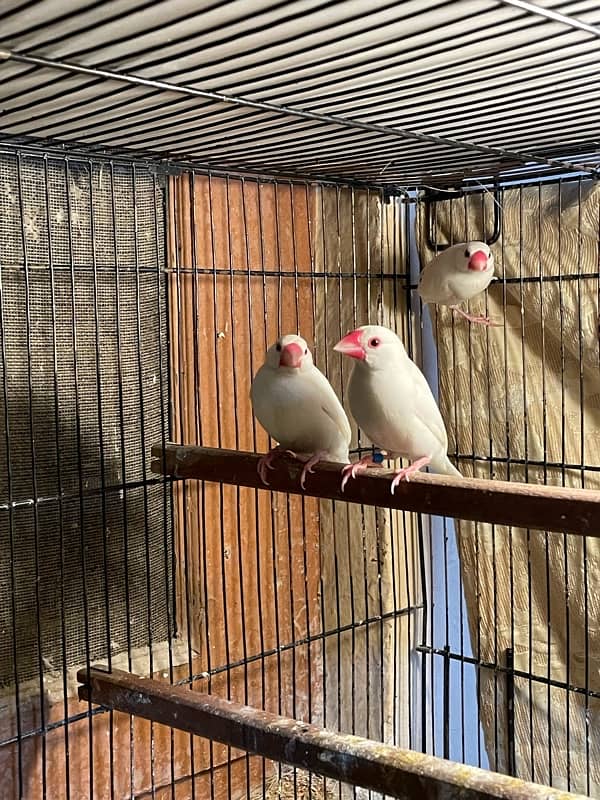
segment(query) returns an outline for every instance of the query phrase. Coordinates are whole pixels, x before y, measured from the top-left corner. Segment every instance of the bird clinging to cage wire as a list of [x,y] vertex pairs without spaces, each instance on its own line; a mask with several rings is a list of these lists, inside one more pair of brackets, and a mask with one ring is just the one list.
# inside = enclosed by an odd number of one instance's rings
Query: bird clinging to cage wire
[[447,306],[470,322],[487,325],[497,325],[489,317],[481,315],[471,315],[457,306],[483,292],[494,278],[494,258],[488,245],[480,241],[471,241],[454,245],[439,254],[425,266],[421,273],[417,291],[425,303],[433,303]]
[[[426,465],[438,473],[460,477],[460,473],[450,462],[447,455],[447,436],[443,420],[435,400],[423,373],[409,357],[401,341],[393,331],[382,326],[366,325],[351,332],[334,346],[336,351],[356,359],[348,385],[348,398],[351,412],[358,425],[382,454],[389,458],[406,457],[412,462],[409,466],[396,471],[391,487],[392,495],[399,482]],[[350,478],[372,466],[378,466],[383,459],[382,455],[364,457],[343,469],[342,491]]]
[[302,471],[300,483],[303,489],[306,476],[319,461],[326,460],[347,464],[349,460],[349,448],[351,436],[351,428],[343,408],[328,380],[313,363],[312,355],[305,340],[299,336],[290,334],[283,336],[267,350],[265,362],[254,377],[251,389],[251,399],[254,413],[263,427],[278,445],[259,461],[258,473],[267,486],[267,469],[273,469],[272,460],[278,452],[287,451],[295,457],[306,462]]

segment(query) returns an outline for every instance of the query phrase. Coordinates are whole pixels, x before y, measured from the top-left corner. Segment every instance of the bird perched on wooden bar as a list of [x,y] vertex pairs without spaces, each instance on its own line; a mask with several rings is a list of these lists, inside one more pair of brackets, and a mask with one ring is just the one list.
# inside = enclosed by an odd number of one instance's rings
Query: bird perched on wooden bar
[[[351,332],[335,345],[334,350],[355,359],[348,387],[348,399],[351,413],[360,428],[385,457],[392,459],[404,457],[413,462],[408,466],[396,471],[391,487],[392,494],[400,481],[427,465],[436,473],[461,477],[458,471],[447,458],[447,435],[441,414],[424,375],[408,355],[399,337],[391,330],[382,326],[366,325]],[[343,469],[342,491],[348,480],[371,466],[379,466],[382,458],[368,455]]]
[[254,413],[262,427],[279,444],[259,461],[258,471],[261,478],[267,486],[267,469],[275,469],[272,462],[278,452],[285,451],[305,462],[300,481],[303,489],[306,476],[319,461],[325,460],[348,464],[351,429],[345,412],[328,380],[313,363],[312,355],[305,340],[299,336],[287,333],[268,349],[264,363],[255,375],[251,388],[251,399]]
[[490,249],[486,243],[479,241],[471,241],[451,246],[439,254],[425,266],[421,273],[417,291],[424,302],[449,306],[452,310],[472,323],[487,325],[497,325],[489,317],[481,315],[472,315],[460,308],[459,304],[469,300],[487,289],[494,276],[494,259]]

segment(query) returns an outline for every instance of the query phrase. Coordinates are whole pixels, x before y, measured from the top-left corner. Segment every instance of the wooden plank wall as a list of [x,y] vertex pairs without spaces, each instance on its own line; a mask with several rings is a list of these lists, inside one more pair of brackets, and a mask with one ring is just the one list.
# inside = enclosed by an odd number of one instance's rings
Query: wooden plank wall
[[[408,745],[408,703],[398,703],[398,696],[410,697],[410,673],[406,667],[417,620],[400,617],[380,621],[381,616],[420,602],[414,518],[398,513],[233,488],[193,485],[178,487],[180,552],[187,553],[188,569],[179,565],[179,595],[203,599],[204,613],[187,621],[182,603],[181,626],[186,628],[203,665],[227,663],[243,657],[244,641],[249,654],[313,634],[325,634],[323,641],[288,653],[247,670],[251,679],[248,701],[304,719],[314,718],[335,729]],[[180,309],[172,327],[172,343],[181,343],[174,355],[174,393],[180,430],[173,433],[177,441],[264,451],[269,444],[260,426],[254,428],[248,395],[252,375],[262,363],[266,349],[280,333],[299,331],[308,341],[318,366],[326,373],[342,398],[350,365],[331,350],[344,332],[368,321],[388,324],[407,337],[406,293],[403,279],[389,280],[406,269],[402,236],[404,218],[398,205],[384,205],[378,193],[295,184],[184,176],[173,183],[172,251],[176,256],[170,307]],[[240,699],[241,683],[212,681],[211,691]],[[245,548],[236,544],[236,528],[243,519]],[[187,274],[182,267],[193,263],[205,274]],[[219,552],[224,546],[230,556],[220,565]]]
[[[282,331],[301,331],[310,343],[314,338],[314,282],[302,273],[310,273],[309,192],[306,186],[185,175],[173,181],[171,230],[171,309],[172,372],[175,403],[175,437],[177,441],[265,451],[269,445],[266,434],[253,420],[249,396],[252,375],[262,363],[266,349]],[[277,652],[280,647],[321,632],[318,500],[192,482],[176,488],[178,545],[177,587],[180,629],[195,649],[194,672],[210,670],[270,651],[274,654],[232,671],[226,671],[197,686],[217,694],[301,719],[319,719],[322,691],[319,641]],[[229,757],[226,747],[214,745],[212,764],[226,764]],[[232,797],[245,792],[244,774],[228,788]]]

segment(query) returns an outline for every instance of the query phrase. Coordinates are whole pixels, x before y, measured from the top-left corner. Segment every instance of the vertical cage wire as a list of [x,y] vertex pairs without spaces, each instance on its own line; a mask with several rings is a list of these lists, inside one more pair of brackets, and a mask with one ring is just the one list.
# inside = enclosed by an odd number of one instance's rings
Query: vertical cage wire
[[[464,474],[567,486],[596,486],[600,460],[593,444],[597,426],[598,190],[594,182],[567,178],[504,186],[494,197],[483,191],[465,193],[461,199],[439,200],[434,205],[434,241],[450,243],[482,238],[493,217],[492,202],[501,204],[501,235],[493,247],[498,281],[470,304],[502,322],[499,328],[483,329],[464,325],[443,307],[428,309],[435,322],[441,405],[459,467]],[[464,599],[447,596],[445,576],[432,598],[467,625],[467,636],[454,643],[451,632],[431,629],[423,646],[450,697],[450,729],[466,729],[453,710],[454,693],[464,700],[465,686],[448,678],[448,658],[477,675],[476,699],[485,742],[476,761],[487,755],[490,768],[593,796],[599,792],[594,753],[598,745],[591,722],[598,699],[590,624],[595,600],[591,591],[597,562],[594,542],[572,536],[462,522],[450,527],[442,563],[454,552],[460,557]],[[424,264],[434,253],[426,245],[426,213],[418,212],[417,239]],[[450,758],[463,758],[451,745]],[[434,741],[433,752],[443,754]]]
[[[402,679],[387,655],[407,646],[406,634],[400,643],[399,619],[413,612],[411,596],[406,607],[394,598],[384,601],[377,585],[384,559],[373,533],[384,521],[399,562],[410,572],[409,535],[402,521],[385,523],[387,512],[377,521],[373,509],[360,509],[352,519],[344,505],[210,484],[175,488],[175,493],[189,493],[185,503],[179,503],[183,551],[188,553],[196,535],[202,537],[202,586],[188,573],[180,577],[181,584],[204,608],[204,630],[196,633],[188,620],[188,635],[196,641],[189,658],[187,682],[233,699],[349,731],[393,739],[409,735],[400,730],[392,708]],[[183,442],[264,450],[269,442],[253,418],[248,398],[250,381],[278,334],[298,330],[308,339],[318,365],[334,375],[334,387],[343,395],[347,367],[331,354],[331,346],[349,328],[369,316],[376,321],[404,275],[398,237],[392,226],[401,218],[399,203],[386,208],[379,193],[293,182],[187,173],[171,181],[175,220],[171,222],[171,251],[176,259],[170,273],[171,296],[177,299],[177,317],[170,332],[178,363],[173,367],[178,435]],[[301,774],[251,757],[240,758],[213,744],[208,769],[218,774],[220,760],[226,765],[226,786],[239,786],[250,797],[256,784],[266,798],[273,779],[280,786],[297,786]],[[204,517],[196,532],[189,521],[200,503]],[[185,397],[200,398],[200,408],[192,408]],[[383,244],[388,237],[394,244],[385,256]],[[388,303],[387,312],[393,320],[398,310]],[[346,789],[332,787],[337,796],[345,796]],[[320,784],[309,777],[309,792]],[[388,585],[397,588],[390,571]],[[382,634],[389,629],[391,645]]]
[[5,148],[0,155],[0,227],[2,234],[0,319],[2,348],[2,482],[0,508],[5,549],[14,555],[4,568],[12,589],[1,612],[6,635],[0,660],[3,712],[0,727],[0,755],[14,781],[5,791],[16,797],[120,796],[124,785],[137,792],[134,744],[141,726],[132,720],[124,747],[123,728],[115,724],[115,715],[90,707],[85,712],[76,700],[76,668],[96,660],[142,670],[164,665],[172,647],[172,518],[167,483],[146,471],[147,446],[168,436],[166,308],[163,235],[163,189],[146,166],[51,154],[38,155]]
[[[500,279],[480,301],[506,324],[498,330],[467,329],[443,309],[433,309],[432,328],[414,296],[416,260],[408,234],[415,222],[421,259],[429,255],[421,239],[421,204],[408,197],[387,200],[379,190],[190,172],[171,177],[166,194],[161,176],[134,162],[6,152],[0,153],[0,168],[9,188],[1,198],[0,226],[7,245],[0,260],[0,305],[4,482],[0,504],[10,562],[6,564],[8,651],[0,657],[7,717],[0,730],[0,754],[14,765],[15,796],[137,796],[181,785],[190,797],[217,797],[226,787],[251,799],[306,791],[310,797],[364,797],[363,791],[131,718],[76,704],[73,669],[100,660],[307,721],[589,793],[595,791],[593,714],[598,698],[592,654],[594,599],[587,589],[597,561],[589,543],[542,533],[450,522],[410,514],[204,483],[175,484],[149,475],[146,458],[151,444],[177,441],[260,451],[270,444],[251,414],[248,388],[268,346],[283,332],[300,331],[343,401],[349,366],[330,350],[345,331],[367,321],[390,325],[438,386],[439,398],[450,436],[450,451],[466,474],[594,486],[599,467],[589,440],[595,419],[582,400],[593,403],[590,285],[597,302],[598,195],[586,184],[563,182],[507,187],[495,195],[503,208],[500,239],[494,247]],[[488,195],[476,193],[436,204],[432,230],[450,243],[476,236],[491,209]],[[506,587],[531,599],[524,617],[519,603],[506,605]],[[540,373],[532,374],[531,330],[538,332]],[[562,663],[555,632],[562,620],[567,657]],[[356,455],[370,447],[355,430]],[[557,403],[563,418],[556,431],[551,416]],[[562,586],[551,591],[558,563]],[[19,627],[25,610],[33,624]]]

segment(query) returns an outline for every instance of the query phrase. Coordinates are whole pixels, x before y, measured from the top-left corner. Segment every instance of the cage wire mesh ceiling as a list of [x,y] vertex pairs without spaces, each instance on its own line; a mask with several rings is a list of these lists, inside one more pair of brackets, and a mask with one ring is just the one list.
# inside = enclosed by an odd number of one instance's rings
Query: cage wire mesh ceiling
[[600,165],[599,72],[600,9],[596,0],[573,2],[506,0],[445,0],[370,0],[275,2],[198,2],[194,0],[87,2],[16,2],[0,11],[0,131],[13,137],[34,137],[113,152],[190,161],[212,167],[363,181],[381,185],[449,184],[466,178],[487,179],[513,174],[580,172],[597,177]]

